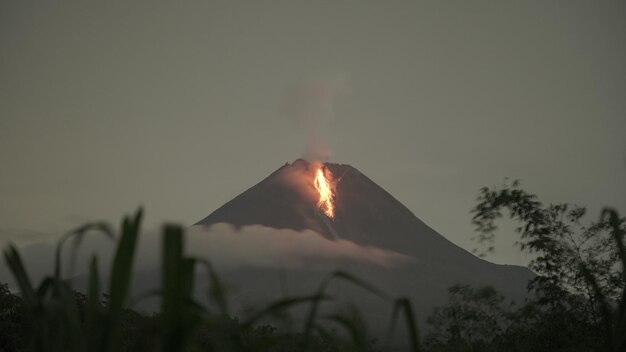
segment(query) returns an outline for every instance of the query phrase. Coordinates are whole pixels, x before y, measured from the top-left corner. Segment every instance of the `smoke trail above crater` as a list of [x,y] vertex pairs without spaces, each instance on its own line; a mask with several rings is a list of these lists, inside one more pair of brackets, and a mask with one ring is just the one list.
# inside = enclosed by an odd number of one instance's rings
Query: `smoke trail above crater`
[[294,121],[296,128],[303,133],[306,143],[305,151],[303,157],[310,161],[326,161],[330,155],[330,149],[327,141],[327,137],[330,125],[335,118],[335,111],[334,106],[337,99],[350,93],[351,89],[348,75],[344,73],[303,77],[287,88],[285,100],[282,109],[282,113]]

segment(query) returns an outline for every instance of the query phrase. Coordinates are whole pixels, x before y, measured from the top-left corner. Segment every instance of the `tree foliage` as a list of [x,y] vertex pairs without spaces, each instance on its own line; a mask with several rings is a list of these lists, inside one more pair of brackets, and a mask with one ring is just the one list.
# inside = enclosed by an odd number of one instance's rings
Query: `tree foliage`
[[[529,267],[538,275],[529,284],[533,299],[515,310],[501,313],[506,322],[493,329],[492,342],[499,340],[511,343],[519,340],[520,336],[527,340],[526,347],[541,342],[530,350],[575,350],[626,351],[626,252],[624,244],[626,221],[613,209],[604,209],[597,221],[585,221],[586,209],[579,206],[571,206],[563,203],[543,205],[535,195],[527,192],[520,187],[519,182],[510,182],[499,188],[482,188],[473,211],[473,222],[479,234],[474,238],[487,249],[481,255],[494,250],[496,222],[506,214],[520,225],[515,229],[519,236],[516,243],[521,250],[534,255]],[[482,302],[479,297],[451,291],[452,296],[460,299],[452,300],[450,306],[438,311],[440,319],[442,312],[449,312],[461,307]],[[444,320],[438,324],[447,327],[455,326],[455,320],[444,314]],[[493,300],[490,305],[480,308],[486,311],[493,310],[498,305]],[[471,311],[465,317],[470,319],[477,314]],[[463,338],[463,342],[472,342],[470,338]],[[511,345],[508,350],[519,350]],[[502,332],[502,326],[508,327]]]
[[431,328],[425,339],[425,350],[431,352],[447,352],[480,351],[484,352],[499,351],[522,352],[552,352],[556,351],[585,352],[594,350],[601,337],[597,326],[572,310],[548,310],[534,300],[517,304],[507,301],[491,287],[476,288],[456,285],[449,289],[449,302],[446,306],[436,308],[428,320]]
[[596,294],[581,265],[593,274],[601,293],[609,299],[618,299],[623,291],[625,282],[623,275],[619,242],[623,243],[624,218],[619,218],[614,210],[605,210],[599,220],[586,223],[582,220],[587,211],[584,207],[567,205],[563,203],[544,206],[536,196],[521,189],[519,182],[513,182],[500,189],[481,189],[477,204],[473,210],[473,221],[479,234],[475,238],[479,243],[488,245],[487,251],[493,250],[496,226],[495,221],[503,216],[503,211],[508,210],[510,218],[521,224],[515,230],[520,235],[517,242],[521,250],[536,255],[528,266],[538,275],[532,283],[537,290],[543,290],[544,298],[549,299],[562,297],[560,290],[581,294],[590,299],[590,303],[596,303]]
[[508,324],[507,317],[508,313],[503,305],[504,297],[491,287],[486,287],[476,290],[467,285],[456,285],[449,288],[449,305],[444,307],[437,307],[428,319],[428,323],[433,327],[425,342],[430,350],[445,351],[464,351],[487,350],[502,333]]

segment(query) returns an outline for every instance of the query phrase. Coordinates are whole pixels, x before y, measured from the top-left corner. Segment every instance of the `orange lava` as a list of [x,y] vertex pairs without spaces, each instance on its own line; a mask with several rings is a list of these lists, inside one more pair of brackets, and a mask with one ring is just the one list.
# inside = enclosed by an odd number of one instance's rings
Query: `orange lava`
[[[319,199],[317,205],[324,213],[327,217],[333,220],[335,215],[335,210],[334,203],[335,195],[333,192],[332,174],[324,167],[322,166],[317,169],[316,174],[314,181],[314,185],[319,193]],[[330,177],[326,177],[328,173]]]

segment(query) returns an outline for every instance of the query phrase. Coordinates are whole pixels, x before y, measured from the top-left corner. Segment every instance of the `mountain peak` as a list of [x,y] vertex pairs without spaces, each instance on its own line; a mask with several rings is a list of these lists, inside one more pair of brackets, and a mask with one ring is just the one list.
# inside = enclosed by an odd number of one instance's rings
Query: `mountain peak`
[[429,257],[437,252],[440,260],[442,252],[453,257],[476,258],[450,242],[422,222],[407,208],[386,191],[355,168],[347,164],[323,163],[324,167],[329,171],[335,184],[335,216],[333,221],[325,216],[317,206],[318,195],[313,185],[315,164],[303,159],[297,159],[291,164],[287,163],[260,182],[242,193],[200,221],[196,225],[208,226],[219,223],[229,223],[238,228],[250,225],[260,225],[277,229],[312,230],[329,239],[341,238],[362,245],[388,249],[412,256]]
[[[239,228],[251,225],[260,225],[266,228],[287,229],[298,231],[311,230],[332,241],[341,239],[365,248],[375,248],[390,251],[408,256],[411,260],[395,268],[383,268],[362,264],[351,264],[350,272],[357,274],[380,287],[386,287],[392,294],[412,297],[419,315],[426,316],[435,304],[444,304],[446,289],[453,284],[491,285],[507,296],[516,299],[524,298],[526,284],[533,274],[526,268],[496,265],[480,259],[449,241],[424,223],[390,194],[355,168],[347,164],[324,163],[327,178],[331,177],[334,184],[334,218],[329,218],[317,206],[320,195],[314,185],[315,175],[320,165],[298,158],[291,164],[286,164],[197,223],[206,227],[219,223],[227,223]],[[277,281],[275,271],[259,268],[246,268],[234,274],[253,298],[282,283],[281,279]],[[389,314],[388,307],[346,291],[342,293],[351,302],[359,301],[376,322]],[[303,290],[312,282],[313,272],[304,270],[293,270],[292,286]]]

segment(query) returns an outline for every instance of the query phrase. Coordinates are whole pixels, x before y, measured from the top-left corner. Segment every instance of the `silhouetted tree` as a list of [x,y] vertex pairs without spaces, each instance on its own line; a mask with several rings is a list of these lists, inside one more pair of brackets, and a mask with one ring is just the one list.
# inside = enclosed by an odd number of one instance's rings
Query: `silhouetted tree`
[[449,288],[449,305],[435,308],[434,313],[427,319],[432,328],[424,343],[430,351],[491,351],[495,346],[495,339],[501,336],[510,323],[508,319],[509,313],[503,305],[504,297],[499,294],[491,287],[486,287],[476,290],[466,285],[456,285]]
[[584,222],[585,208],[560,204],[543,205],[536,196],[523,190],[517,181],[505,184],[502,188],[482,188],[475,208],[473,222],[476,226],[479,234],[476,238],[479,242],[488,245],[487,251],[492,250],[496,228],[495,221],[503,216],[503,211],[508,210],[510,218],[520,223],[516,230],[519,235],[517,243],[522,251],[535,255],[529,266],[537,275],[529,287],[536,295],[538,304],[546,311],[557,316],[574,316],[585,322],[582,326],[593,325],[601,327],[602,334],[597,342],[598,348],[605,351],[626,351],[626,252],[624,244],[626,221],[614,209],[604,209],[598,221]]
[[502,351],[519,352],[590,351],[597,347],[599,337],[597,325],[572,311],[558,311],[548,310],[536,301],[531,301],[518,305],[511,302],[505,302],[504,298],[491,287],[477,289],[466,286],[454,286],[449,289],[449,305],[442,307],[438,307],[428,319],[431,329],[425,340],[426,351],[434,352],[471,351],[477,352]]

